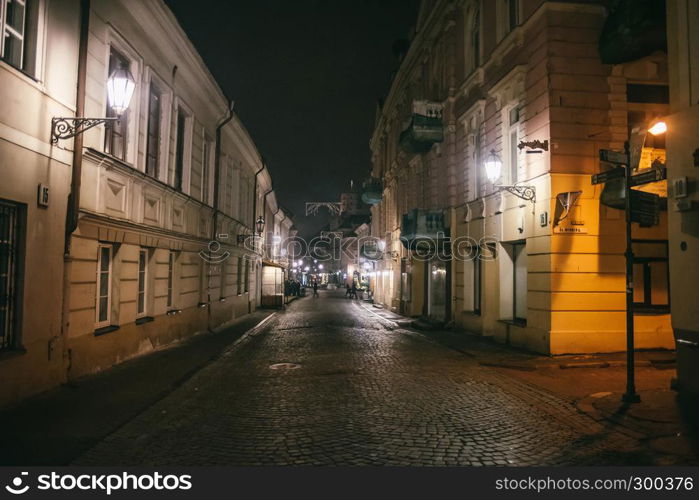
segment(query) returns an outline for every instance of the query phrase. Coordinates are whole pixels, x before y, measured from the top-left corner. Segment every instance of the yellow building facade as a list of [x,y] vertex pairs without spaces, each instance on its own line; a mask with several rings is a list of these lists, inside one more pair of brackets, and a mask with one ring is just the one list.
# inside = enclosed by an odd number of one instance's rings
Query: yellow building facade
[[[667,112],[667,57],[661,50],[618,64],[602,63],[599,40],[611,17],[600,2],[556,2],[523,0],[490,2],[423,2],[414,36],[378,116],[372,142],[374,179],[381,181],[382,199],[372,207],[372,233],[386,249],[375,278],[375,301],[397,311],[495,338],[499,341],[548,354],[621,351],[625,349],[625,224],[623,211],[600,203],[604,185],[592,185],[591,176],[611,167],[599,162],[599,149],[621,150],[632,130]],[[667,229],[667,212],[661,212],[657,224],[646,228],[633,223],[636,347],[641,348],[674,348],[669,311]],[[664,143],[647,139],[638,170],[648,169],[654,160],[664,161]],[[427,235],[438,240],[434,248],[420,256],[418,241]],[[487,165],[498,164],[500,172],[496,179],[487,178]],[[665,194],[663,182],[643,188]],[[609,186],[602,198],[619,201]]]

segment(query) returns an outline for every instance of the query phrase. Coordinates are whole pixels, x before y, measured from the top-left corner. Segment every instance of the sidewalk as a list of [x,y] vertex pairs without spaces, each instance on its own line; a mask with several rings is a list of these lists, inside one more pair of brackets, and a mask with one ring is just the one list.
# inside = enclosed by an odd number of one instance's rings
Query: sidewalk
[[675,375],[675,352],[665,350],[638,351],[635,356],[635,383],[642,402],[631,405],[623,404],[621,399],[626,387],[626,353],[582,355],[544,356],[495,342],[488,338],[461,331],[421,328],[421,323],[384,309],[365,305],[375,313],[400,327],[416,331],[435,342],[460,352],[495,370],[544,389],[567,401],[597,421],[608,424],[644,443],[657,457],[657,465],[672,465],[676,463],[699,465],[699,409],[696,402],[683,400],[677,392],[670,388]]
[[83,378],[30,398],[0,412],[0,428],[6,429],[0,438],[0,465],[65,465],[109,434],[164,397],[221,354],[233,343],[244,336],[246,332],[270,315],[271,311],[259,310],[236,320],[230,325],[217,332],[199,334],[185,341],[123,363],[95,375]]

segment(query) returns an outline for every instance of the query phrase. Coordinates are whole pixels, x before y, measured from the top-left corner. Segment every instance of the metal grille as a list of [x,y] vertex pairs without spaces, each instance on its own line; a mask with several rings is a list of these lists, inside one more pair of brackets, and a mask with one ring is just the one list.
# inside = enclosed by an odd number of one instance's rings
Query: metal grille
[[19,224],[18,209],[16,205],[0,201],[0,350],[10,349],[16,346],[17,325],[16,314],[17,270],[19,235]]

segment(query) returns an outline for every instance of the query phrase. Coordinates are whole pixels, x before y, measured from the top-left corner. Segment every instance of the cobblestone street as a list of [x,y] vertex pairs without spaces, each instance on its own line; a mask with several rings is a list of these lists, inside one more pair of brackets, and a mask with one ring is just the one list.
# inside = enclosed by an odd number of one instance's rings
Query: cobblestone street
[[165,398],[103,440],[77,460],[78,464],[206,465],[215,464],[254,465],[450,465],[643,464],[651,461],[633,439],[604,427],[552,395],[479,365],[470,358],[407,330],[396,328],[359,302],[345,299],[340,292],[322,291],[320,297],[299,299],[270,319],[243,342],[229,350]]

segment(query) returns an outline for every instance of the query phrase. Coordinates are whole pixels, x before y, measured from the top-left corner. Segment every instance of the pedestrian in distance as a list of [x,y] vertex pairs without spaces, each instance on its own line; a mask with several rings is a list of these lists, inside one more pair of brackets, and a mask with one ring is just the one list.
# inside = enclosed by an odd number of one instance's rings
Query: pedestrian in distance
[[318,296],[318,285],[317,281],[314,281],[313,284],[313,297]]
[[357,298],[357,288],[356,283],[353,282],[351,289],[350,298],[358,299]]

